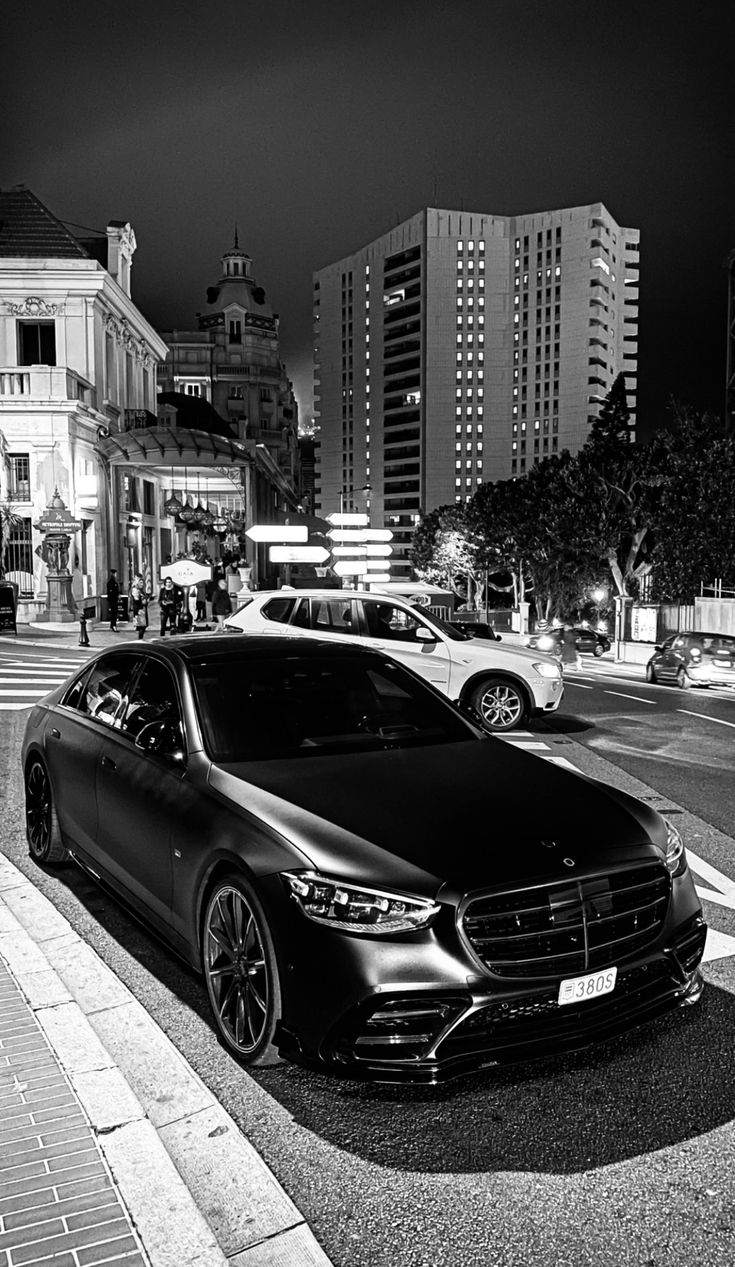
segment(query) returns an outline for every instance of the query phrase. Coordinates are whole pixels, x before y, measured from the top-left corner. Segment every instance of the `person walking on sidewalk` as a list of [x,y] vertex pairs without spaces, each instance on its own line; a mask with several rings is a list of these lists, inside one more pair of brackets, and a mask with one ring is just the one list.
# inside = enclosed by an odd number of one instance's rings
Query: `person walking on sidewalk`
[[107,582],[106,593],[110,626],[110,630],[118,633],[117,626],[118,607],[120,591],[120,587],[115,568],[111,568]]
[[131,611],[137,634],[138,640],[143,640],[148,624],[148,616],[147,612],[148,602],[151,596],[146,591],[143,575],[137,574],[134,579],[131,587],[130,596]]
[[224,624],[226,617],[230,615],[232,611],[232,602],[227,587],[226,579],[222,578],[217,581],[217,586],[213,594],[212,603],[212,614],[217,623],[217,628],[215,632],[219,633],[224,632]]
[[160,636],[164,637],[168,626],[172,635],[176,634],[176,622],[178,603],[178,596],[172,578],[167,576],[159,592],[160,624]]

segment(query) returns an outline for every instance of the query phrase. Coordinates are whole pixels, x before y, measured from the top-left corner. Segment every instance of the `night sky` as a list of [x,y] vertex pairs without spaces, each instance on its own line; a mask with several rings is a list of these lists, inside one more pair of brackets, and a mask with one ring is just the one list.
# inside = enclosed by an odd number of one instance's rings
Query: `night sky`
[[133,299],[156,329],[191,329],[238,223],[241,244],[253,258],[255,274],[281,318],[282,353],[300,401],[302,419],[311,414],[311,275],[427,205],[505,215],[603,201],[617,221],[642,231],[639,371],[641,432],[666,421],[669,396],[722,413],[725,375],[726,256],[735,246],[733,181],[735,5],[697,0],[625,0],[607,5],[578,0],[342,0],[270,0],[266,3],[151,0],[147,3],[42,2],[4,7],[1,186],[24,183],[61,219],[101,230],[110,218],[132,222],[139,245],[133,271]]

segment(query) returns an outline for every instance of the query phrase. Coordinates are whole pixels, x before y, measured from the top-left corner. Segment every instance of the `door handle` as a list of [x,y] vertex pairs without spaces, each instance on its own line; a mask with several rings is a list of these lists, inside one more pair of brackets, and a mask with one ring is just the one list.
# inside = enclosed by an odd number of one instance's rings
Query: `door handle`
[[103,755],[101,761],[101,766],[112,771],[116,771],[116,764],[114,760],[107,755]]
[[55,728],[51,728],[50,732],[50,737],[57,739],[61,739],[61,734],[59,730]]

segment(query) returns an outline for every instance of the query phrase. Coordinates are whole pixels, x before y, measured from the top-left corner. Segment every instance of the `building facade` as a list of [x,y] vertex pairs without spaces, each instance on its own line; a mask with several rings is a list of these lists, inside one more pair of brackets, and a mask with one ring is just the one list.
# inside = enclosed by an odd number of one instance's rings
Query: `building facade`
[[565,449],[578,452],[618,372],[625,375],[633,424],[636,397],[639,232],[617,224],[602,203],[513,217],[426,208],[357,252],[314,273],[315,417],[319,427],[315,506],[320,515],[347,506],[364,509],[358,493],[367,488],[372,523],[394,530],[394,575],[407,575],[411,536],[418,516],[446,503],[467,499],[480,483],[522,476],[536,461]]
[[168,350],[165,363],[159,368],[159,398],[165,401],[170,392],[206,399],[228,424],[230,436],[265,448],[287,485],[293,490],[298,480],[298,410],[293,388],[280,357],[278,314],[274,314],[263,290],[253,275],[251,257],[239,247],[236,234],[234,247],[222,256],[221,274],[216,284],[207,289],[207,306],[197,316],[198,330],[164,332]]
[[[56,490],[81,527],[71,543],[70,562],[76,599],[104,592],[104,581],[110,566],[122,567],[121,549],[130,532],[123,494],[138,473],[131,469],[115,488],[111,471],[99,452],[100,435],[123,430],[132,418],[156,415],[156,364],[166,354],[165,344],[136,308],[131,297],[131,273],[136,240],[130,224],[112,220],[98,239],[79,240],[24,186],[0,192],[0,498],[14,519],[4,541],[4,569],[19,586],[20,614],[40,615],[46,599],[46,569],[40,557],[42,534],[36,526]],[[141,486],[137,561],[142,565],[144,548],[149,547],[151,567],[154,561],[155,493]]]

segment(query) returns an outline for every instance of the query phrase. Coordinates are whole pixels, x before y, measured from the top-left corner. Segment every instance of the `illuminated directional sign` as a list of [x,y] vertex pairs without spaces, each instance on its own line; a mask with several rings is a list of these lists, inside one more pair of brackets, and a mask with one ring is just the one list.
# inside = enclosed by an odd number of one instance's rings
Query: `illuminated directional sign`
[[331,552],[334,557],[353,558],[351,559],[364,557],[370,548],[364,545],[354,544],[356,545],[333,546]]
[[365,538],[362,529],[351,529],[340,528],[331,530],[328,534],[329,538],[337,543],[342,543],[355,542],[364,543]]
[[333,571],[339,576],[347,576],[366,575],[367,571],[367,566],[366,561],[355,560],[349,561],[339,561],[333,564]]
[[348,512],[334,512],[326,516],[327,521],[334,527],[350,528],[365,527],[369,524],[369,518],[366,513]]
[[269,560],[274,563],[294,563],[301,562],[322,563],[329,558],[329,553],[323,546],[293,546],[271,545],[269,549]]
[[256,543],[274,542],[281,543],[306,543],[308,539],[308,528],[304,525],[261,525],[257,524],[246,530],[246,536]]
[[365,528],[363,538],[366,541],[381,542],[387,542],[393,540],[393,532],[388,529],[379,529]]
[[379,556],[384,558],[392,554],[393,547],[388,544],[368,543],[364,548],[368,556],[377,557]]

